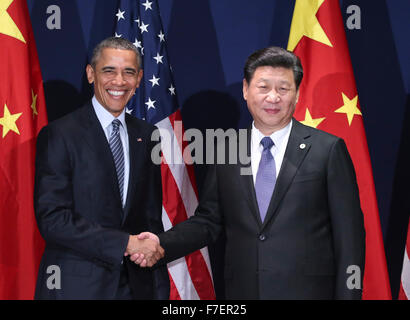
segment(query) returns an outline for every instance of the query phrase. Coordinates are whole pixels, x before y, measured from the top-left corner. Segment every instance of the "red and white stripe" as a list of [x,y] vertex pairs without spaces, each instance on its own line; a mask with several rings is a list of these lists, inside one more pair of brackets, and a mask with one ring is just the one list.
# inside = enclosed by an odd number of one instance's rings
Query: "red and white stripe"
[[410,300],[410,263],[409,259],[410,255],[410,222],[409,220],[409,225],[407,233],[407,239],[404,254],[403,265],[401,277],[401,282],[400,286],[399,299],[402,300]]
[[[163,143],[162,150],[163,161],[161,165],[161,171],[163,187],[163,210],[162,219],[165,230],[169,230],[173,226],[193,215],[198,204],[198,199],[194,174],[192,166],[185,164],[182,151],[186,147],[187,143],[182,140],[184,131],[180,112],[179,110],[156,124],[161,132],[161,136],[166,135],[166,143]],[[186,256],[168,264],[168,268],[171,284],[170,300],[202,300],[215,299],[215,294],[213,284],[211,267],[207,248],[205,247]]]

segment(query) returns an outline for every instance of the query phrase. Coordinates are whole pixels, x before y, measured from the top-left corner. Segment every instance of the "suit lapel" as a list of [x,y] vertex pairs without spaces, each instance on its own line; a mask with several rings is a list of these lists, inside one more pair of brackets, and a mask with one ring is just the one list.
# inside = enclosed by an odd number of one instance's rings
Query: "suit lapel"
[[102,163],[103,167],[107,169],[105,174],[108,176],[108,180],[110,181],[110,185],[103,188],[112,188],[112,192],[115,198],[115,200],[121,203],[120,194],[116,172],[114,160],[106,137],[103,129],[98,119],[92,106],[91,102],[89,102],[85,109],[84,115],[82,123],[85,128],[84,140],[88,145],[91,150],[97,154],[97,159]]
[[143,146],[146,142],[145,143],[141,140],[145,138],[141,134],[139,128],[130,119],[126,113],[126,121],[128,134],[129,144],[129,179],[127,195],[125,207],[124,211],[123,224],[128,215],[131,205],[131,199],[135,194],[137,185],[136,183],[138,179],[138,173],[142,171],[141,167],[143,164],[143,160],[146,156],[144,152]]
[[276,214],[279,205],[291,184],[296,173],[299,167],[303,161],[310,148],[310,144],[307,139],[311,134],[298,122],[294,118],[292,127],[284,157],[271,200],[266,217],[262,226],[262,230]]

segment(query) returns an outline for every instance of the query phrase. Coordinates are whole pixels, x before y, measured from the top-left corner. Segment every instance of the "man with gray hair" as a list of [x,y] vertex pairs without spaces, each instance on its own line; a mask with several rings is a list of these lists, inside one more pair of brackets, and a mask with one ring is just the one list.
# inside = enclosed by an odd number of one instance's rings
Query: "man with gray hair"
[[94,97],[85,106],[66,116],[51,123],[42,129],[38,137],[37,146],[34,203],[37,223],[46,245],[39,269],[35,299],[168,299],[169,281],[166,266],[144,269],[129,261],[129,256],[136,252],[144,252],[147,256],[147,265],[152,266],[164,253],[158,242],[150,240],[139,240],[135,235],[147,229],[155,233],[163,231],[161,216],[162,210],[162,193],[160,168],[151,161],[150,155],[154,144],[150,139],[155,127],[126,113],[125,106],[139,86],[143,72],[139,53],[133,44],[124,39],[111,37],[103,41],[95,48],[91,62],[86,68],[87,79],[94,87]]

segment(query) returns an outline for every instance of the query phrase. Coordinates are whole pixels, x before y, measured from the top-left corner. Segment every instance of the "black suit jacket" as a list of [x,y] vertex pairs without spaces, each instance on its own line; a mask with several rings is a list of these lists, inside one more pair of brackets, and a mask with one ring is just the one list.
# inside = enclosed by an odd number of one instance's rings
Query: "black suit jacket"
[[[166,253],[166,261],[172,260],[215,241],[223,228],[226,236],[224,269],[226,298],[231,299],[361,299],[361,290],[347,288],[347,282],[350,275],[346,270],[351,264],[360,267],[362,279],[364,271],[365,237],[363,215],[361,210],[354,168],[343,140],[319,130],[305,126],[293,119],[293,124],[282,164],[266,218],[262,224],[257,203],[252,175],[241,175],[242,164],[218,164],[210,166],[195,216],[159,236]],[[250,144],[250,129],[248,135],[248,149]]]
[[[39,230],[46,242],[46,246],[39,269],[35,297],[39,299],[112,299],[117,291],[123,259],[127,267],[134,299],[168,298],[169,282],[166,268],[162,267],[155,271],[138,267],[127,258],[123,258],[130,234],[137,234],[148,229],[155,233],[163,231],[161,216],[162,201],[161,178],[160,168],[151,162],[151,150],[154,146],[151,140],[151,134],[156,127],[126,114],[126,121],[129,140],[130,167],[128,193],[125,208],[122,207],[113,157],[105,135],[90,101],[86,106],[50,124],[42,129],[38,137],[37,144],[34,205]],[[47,280],[50,276],[46,269],[51,265],[59,266],[61,273],[61,289],[48,289]]]

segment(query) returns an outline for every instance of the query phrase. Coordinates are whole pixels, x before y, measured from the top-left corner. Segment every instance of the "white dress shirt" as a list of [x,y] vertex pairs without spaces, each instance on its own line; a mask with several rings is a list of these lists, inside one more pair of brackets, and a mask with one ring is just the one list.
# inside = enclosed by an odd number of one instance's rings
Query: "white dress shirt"
[[[273,133],[270,137],[274,143],[274,144],[270,150],[274,158],[276,167],[276,178],[278,177],[288,142],[292,126],[292,119],[289,124],[283,128]],[[256,181],[256,177],[263,149],[263,147],[260,143],[265,136],[255,126],[254,122],[252,123],[251,140],[251,163],[254,185]]]
[[129,177],[129,142],[127,128],[125,121],[125,110],[116,118],[102,106],[94,96],[92,99],[92,104],[95,111],[98,119],[103,129],[107,139],[108,143],[111,135],[112,129],[112,121],[117,118],[121,123],[119,128],[120,136],[123,148],[124,156],[124,178],[123,195],[122,204],[124,208],[125,206],[127,196]]

